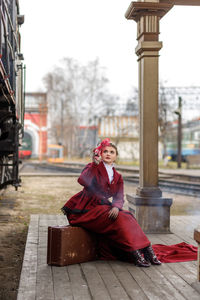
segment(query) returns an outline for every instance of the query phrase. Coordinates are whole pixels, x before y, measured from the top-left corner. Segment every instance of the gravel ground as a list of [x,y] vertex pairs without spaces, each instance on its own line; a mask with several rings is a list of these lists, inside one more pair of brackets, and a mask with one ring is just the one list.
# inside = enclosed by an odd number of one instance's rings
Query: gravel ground
[[[22,187],[20,187],[18,191],[15,191],[13,187],[9,187],[4,193],[0,195],[0,300],[15,300],[17,296],[17,292],[22,264],[28,226],[29,222],[30,214],[59,214],[61,213],[60,209],[69,197],[81,190],[80,186],[77,182],[76,177],[44,177],[22,177]],[[171,210],[171,215],[194,214],[200,213],[200,199],[192,197],[163,193],[163,197],[171,197],[174,201]],[[134,194],[136,187],[129,184],[125,186],[125,193]],[[126,202],[124,208],[128,208]]]

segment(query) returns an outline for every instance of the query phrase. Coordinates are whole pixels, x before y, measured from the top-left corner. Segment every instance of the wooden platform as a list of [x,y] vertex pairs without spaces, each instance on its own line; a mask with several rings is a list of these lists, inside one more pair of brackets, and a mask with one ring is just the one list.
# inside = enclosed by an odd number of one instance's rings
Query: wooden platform
[[[66,225],[66,218],[61,215],[32,215],[31,217],[20,282],[17,300],[87,300],[91,299],[100,300],[126,300],[131,299],[138,300],[142,299],[161,300],[168,299],[172,300],[176,299],[180,299],[200,300],[200,284],[197,280],[197,261],[187,262],[163,264],[160,266],[152,266],[149,268],[139,268],[131,264],[118,261],[97,261],[73,265],[65,267],[51,267],[46,264],[47,236],[47,227],[57,225]],[[196,245],[193,236],[194,229],[200,222],[200,216],[177,216],[171,218],[171,230],[174,234],[161,234],[147,235],[152,243],[173,244],[184,241]]]

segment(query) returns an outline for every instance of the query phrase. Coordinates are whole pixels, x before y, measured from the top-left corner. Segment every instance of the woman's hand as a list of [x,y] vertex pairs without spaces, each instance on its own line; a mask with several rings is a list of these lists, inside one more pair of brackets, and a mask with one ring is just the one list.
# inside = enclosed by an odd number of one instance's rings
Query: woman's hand
[[120,210],[116,207],[113,207],[109,212],[108,217],[111,219],[116,219],[118,215],[119,211]]
[[101,156],[95,155],[93,155],[93,162],[98,165],[99,164],[101,160]]

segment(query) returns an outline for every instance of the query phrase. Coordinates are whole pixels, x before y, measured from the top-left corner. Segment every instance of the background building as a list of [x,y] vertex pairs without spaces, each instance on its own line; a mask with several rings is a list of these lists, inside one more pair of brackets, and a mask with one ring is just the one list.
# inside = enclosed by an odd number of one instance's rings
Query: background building
[[139,131],[138,116],[107,116],[100,118],[99,123],[98,135],[99,139],[103,139],[107,137],[111,139],[117,146],[119,151],[119,158],[125,160],[139,160]]
[[46,93],[26,93],[25,99],[25,108],[24,131],[25,133],[22,147],[28,145],[31,149],[31,157],[37,157],[41,158],[47,156],[47,100]]

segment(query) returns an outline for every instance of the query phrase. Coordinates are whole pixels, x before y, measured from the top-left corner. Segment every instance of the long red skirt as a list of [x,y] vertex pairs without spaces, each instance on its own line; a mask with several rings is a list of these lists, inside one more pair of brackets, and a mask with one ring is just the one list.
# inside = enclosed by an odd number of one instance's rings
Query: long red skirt
[[108,214],[110,210],[110,206],[106,205],[98,205],[84,214],[68,214],[67,216],[69,221],[71,225],[79,226],[96,233],[100,235],[102,251],[100,251],[102,259],[114,259],[115,257],[109,251],[108,244],[129,253],[135,250],[144,248],[151,244],[150,242],[144,233],[134,217],[130,212],[124,210],[120,210],[117,219],[113,220],[108,217]]

